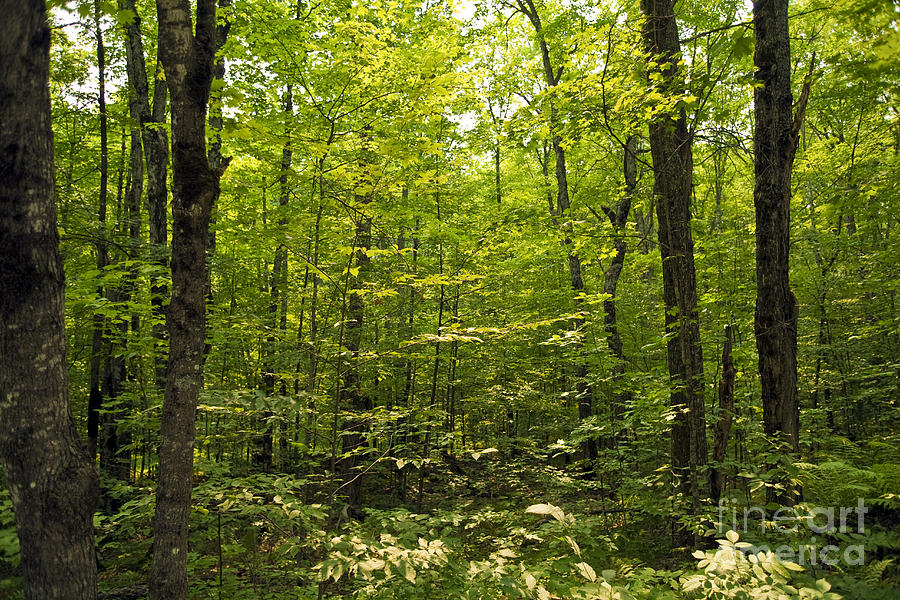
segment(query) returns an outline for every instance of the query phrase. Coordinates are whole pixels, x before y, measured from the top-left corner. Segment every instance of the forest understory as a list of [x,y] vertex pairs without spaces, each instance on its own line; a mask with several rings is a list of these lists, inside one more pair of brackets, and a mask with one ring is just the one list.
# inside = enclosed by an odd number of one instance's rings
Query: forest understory
[[0,0],[0,202],[0,598],[36,600],[338,599],[395,600],[900,599],[900,4],[895,0],[486,0],[470,1],[242,0]]

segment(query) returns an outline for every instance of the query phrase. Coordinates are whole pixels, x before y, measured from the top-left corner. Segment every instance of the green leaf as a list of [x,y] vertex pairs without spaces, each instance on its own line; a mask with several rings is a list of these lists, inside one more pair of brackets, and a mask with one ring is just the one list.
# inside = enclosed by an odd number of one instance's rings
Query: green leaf
[[116,19],[119,24],[123,26],[127,26],[135,22],[137,18],[136,12],[128,9],[123,9],[116,12]]

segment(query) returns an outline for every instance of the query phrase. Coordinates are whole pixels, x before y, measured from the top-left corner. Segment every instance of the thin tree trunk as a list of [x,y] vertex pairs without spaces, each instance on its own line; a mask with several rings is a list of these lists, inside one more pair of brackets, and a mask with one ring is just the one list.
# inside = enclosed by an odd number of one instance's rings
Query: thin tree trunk
[[[616,304],[617,285],[623,268],[627,250],[627,245],[624,235],[635,189],[637,185],[636,144],[637,136],[629,136],[623,149],[623,172],[625,183],[625,192],[614,209],[604,206],[603,210],[615,230],[614,255],[605,275],[604,284],[604,293],[609,295],[603,302],[605,330],[607,334],[607,346],[615,361],[611,374],[613,383],[618,387],[622,385],[625,368],[623,345],[618,326]],[[613,441],[618,437],[617,429],[628,399],[628,393],[617,388],[611,407],[611,412],[614,424]]]
[[725,340],[722,353],[722,366],[723,370],[718,389],[718,419],[714,436],[713,467],[710,471],[710,486],[713,503],[718,503],[724,488],[724,479],[722,463],[725,459],[734,412],[734,389],[736,373],[732,357],[733,333],[731,326],[725,325]]
[[[131,118],[140,125],[140,135],[147,166],[149,222],[150,259],[162,268],[166,267],[167,219],[167,200],[168,140],[164,126],[167,94],[165,80],[158,74],[154,83],[152,107],[147,79],[140,17],[134,0],[119,0],[118,9],[131,11],[135,17],[125,24],[126,71],[131,91],[129,107]],[[151,285],[151,303],[153,307],[154,323],[152,328],[155,341],[156,387],[161,390],[165,384],[165,365],[161,350],[166,336],[164,323],[165,313],[163,302],[168,293],[167,286],[156,275]]]
[[[212,135],[209,146],[208,157],[210,168],[213,172],[218,171],[226,159],[221,152],[222,143],[221,134],[224,123],[222,113],[222,87],[216,87],[210,94],[208,102],[209,117],[208,122]],[[207,250],[207,267],[205,287],[205,296],[208,305],[213,306],[214,296],[210,265],[216,253],[216,209],[218,202],[218,192],[213,202],[208,235]],[[230,21],[227,17],[222,19],[217,23],[215,31],[215,52],[219,53],[225,45],[231,25]],[[224,56],[218,55],[213,65],[213,81],[224,82],[226,74],[226,65]],[[219,9],[231,7],[231,0],[218,0]],[[211,349],[210,345],[206,344],[204,348],[204,359]]]
[[[345,346],[349,354],[349,360],[344,370],[342,392],[342,400],[353,414],[343,436],[342,450],[345,456],[339,465],[344,483],[347,487],[349,503],[353,506],[360,505],[362,476],[357,470],[360,461],[359,452],[365,442],[364,436],[365,426],[362,413],[372,409],[372,401],[362,384],[360,369],[360,355],[365,314],[365,302],[362,286],[366,284],[370,259],[368,253],[371,246],[371,218],[365,211],[372,198],[372,192],[356,195],[355,270],[355,274],[348,274],[351,289],[348,301]],[[367,170],[370,160],[364,156],[358,163],[363,172],[358,185],[365,185],[369,180]],[[368,153],[367,147],[371,135],[367,128],[363,135],[363,153]]]
[[497,140],[494,152],[495,180],[495,192],[497,204],[500,205],[502,201],[501,172],[501,155],[500,142]]
[[[455,430],[456,422],[457,370],[459,359],[459,340],[455,339],[451,342],[448,369],[448,377],[446,395],[447,432],[452,435]],[[459,330],[460,326],[459,310],[460,292],[460,284],[457,282],[452,307],[452,325],[454,330]],[[448,451],[452,457],[454,452],[454,436],[451,435]]]
[[[98,104],[100,135],[100,158],[99,173],[100,177],[98,201],[98,216],[99,226],[96,243],[97,261],[97,270],[102,273],[109,262],[108,256],[106,223],[107,219],[108,173],[108,122],[105,95],[105,52],[101,27],[99,2],[94,1],[94,18],[96,46],[96,53],[98,64]],[[101,387],[101,368],[104,361],[104,350],[109,350],[103,343],[104,331],[107,324],[101,314],[95,314],[93,318],[93,333],[89,371],[88,430],[88,449],[92,456],[96,456],[100,431],[100,413],[103,403],[103,393]],[[98,285],[98,294],[101,298],[105,296],[105,290]]]
[[309,326],[310,333],[309,350],[309,360],[306,384],[306,388],[308,400],[307,409],[307,423],[306,428],[309,433],[307,439],[308,453],[316,445],[317,419],[317,409],[315,399],[318,370],[318,346],[317,342],[318,328],[318,287],[319,279],[317,273],[319,258],[321,223],[323,211],[323,204],[324,190],[320,190],[320,197],[314,230],[312,265],[313,269],[312,276],[312,291],[310,303]]
[[[104,355],[100,385],[101,397],[104,403],[115,405],[120,397],[125,376],[125,366],[122,347],[128,331],[128,322],[123,319],[108,320],[105,326],[102,346]],[[122,410],[114,408],[100,415],[99,448],[101,472],[119,480],[128,481],[129,468],[118,463],[120,446],[116,428],[122,414]],[[116,283],[107,287],[105,294],[107,301],[114,306],[119,307],[123,305],[125,298],[122,283]],[[116,198],[117,214],[116,219],[117,229],[124,221],[121,209],[122,190],[120,177]],[[104,494],[102,500],[103,508],[111,512],[118,508],[111,496]],[[95,15],[99,28],[99,6],[95,3]],[[129,173],[127,186],[130,190],[133,173]],[[136,154],[140,162],[140,145]],[[103,204],[107,205],[107,199],[103,198]]]
[[186,600],[188,596],[187,568],[189,519],[191,508],[192,466],[196,407],[203,380],[202,370],[206,317],[205,313],[206,249],[212,205],[218,194],[220,177],[227,161],[216,171],[211,170],[206,150],[206,111],[212,77],[215,48],[216,7],[214,0],[197,0],[195,35],[189,5],[181,0],[157,0],[161,57],[172,101],[173,179],[172,296],[168,311],[169,352],[164,400],[162,409],[156,511],[153,524],[153,560],[150,579],[151,600]]
[[[414,405],[416,374],[415,361],[408,353],[405,359],[404,372],[403,406],[406,412],[404,416],[399,419],[398,426],[399,434],[402,438],[403,447],[409,452],[410,429],[409,417]],[[415,332],[415,324],[416,292],[413,283],[406,284],[407,298],[406,335],[407,340],[413,339]],[[410,272],[414,276],[416,272],[419,244],[418,234],[419,222],[417,218],[411,234],[411,267]],[[397,497],[402,502],[406,501],[408,469],[399,469],[397,477]],[[403,187],[402,195],[405,206],[408,199],[408,187]],[[405,242],[397,243],[401,248],[405,246]]]
[[0,167],[0,461],[11,498],[21,551],[21,569],[26,600],[89,600],[97,597],[97,573],[92,518],[99,494],[97,473],[75,428],[69,405],[64,308],[64,285],[54,198],[54,168],[49,85],[49,56],[50,34],[44,1],[0,1],[0,13],[7,17],[0,41]]
[[[130,148],[129,171],[125,193],[125,218],[119,221],[127,224],[132,257],[136,257],[140,247],[140,204],[143,191],[143,162],[140,124],[141,108],[139,96],[132,89],[129,98],[129,115],[136,125],[132,126],[130,134]],[[119,424],[126,418],[127,411],[121,405],[103,417],[102,445],[100,449],[101,470],[121,481],[130,481],[131,465],[130,456],[121,452],[130,445],[131,437],[126,428],[120,428]],[[123,356],[125,349],[129,323],[123,319],[116,324],[109,324],[106,362],[102,379],[103,397],[106,401],[115,402],[121,395],[127,375],[127,365]],[[109,301],[122,306],[129,301],[134,286],[135,274],[130,272],[121,286],[106,290]],[[117,508],[111,498],[106,497],[103,502],[109,510]],[[137,335],[139,323],[135,315],[131,323],[133,332]]]
[[[560,126],[557,107],[551,97],[550,116],[551,141],[555,157],[555,171],[557,182],[557,194],[555,216],[562,220],[563,238],[562,242],[568,253],[568,265],[575,309],[579,316],[573,320],[573,325],[580,336],[586,324],[586,320],[582,314],[584,286],[581,261],[572,241],[573,230],[569,213],[570,202],[567,178],[566,156],[559,130]],[[533,0],[516,0],[517,10],[527,17],[533,25],[539,44],[546,87],[550,91],[559,84],[563,69],[559,67],[554,71],[540,16]],[[583,340],[579,337],[574,345],[574,351],[576,355],[575,376],[579,418],[583,420],[593,413],[592,390],[588,382],[588,369]],[[592,462],[597,456],[597,446],[594,438],[588,438],[584,443],[582,449],[585,458]]]
[[[292,144],[293,98],[291,85],[287,85],[283,103],[286,118],[285,129],[286,140],[282,150],[281,173],[279,178],[280,190],[280,197],[279,201],[281,213],[278,223],[280,228],[279,237],[282,241],[275,260],[279,262],[277,283],[279,287],[278,318],[277,322],[280,344],[284,344],[287,340],[288,282],[288,271],[289,265],[287,240],[284,235],[284,230],[287,226],[288,220],[286,215],[290,197],[289,175],[292,164]],[[282,410],[279,444],[280,452],[279,464],[284,464],[288,450],[287,430],[290,420],[287,411]],[[280,383],[280,392],[282,396],[286,395],[286,381],[283,376]]]

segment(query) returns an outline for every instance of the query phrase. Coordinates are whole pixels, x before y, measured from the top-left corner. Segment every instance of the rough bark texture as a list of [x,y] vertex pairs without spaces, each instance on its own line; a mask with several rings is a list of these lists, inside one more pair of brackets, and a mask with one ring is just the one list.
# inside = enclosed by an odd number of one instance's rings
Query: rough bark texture
[[[667,343],[667,359],[672,387],[670,402],[676,414],[672,427],[672,466],[680,476],[682,492],[691,498],[696,509],[701,494],[698,472],[707,463],[707,444],[705,434],[705,409],[702,391],[702,351],[700,341],[690,208],[693,166],[690,134],[688,130],[684,110],[680,109],[674,114],[657,114],[649,124],[649,136],[654,172],[654,189],[663,277],[666,331],[670,336]],[[683,94],[680,71],[677,65],[681,51],[673,0],[643,0],[642,5],[646,18],[643,33],[647,49],[657,64],[650,69],[655,75],[662,94],[669,96]]]
[[[754,60],[757,85],[754,96],[755,129],[754,134],[755,169],[756,257],[757,292],[755,328],[762,393],[764,431],[773,443],[785,444],[787,451],[799,451],[799,420],[796,353],[798,308],[796,299],[789,286],[789,267],[791,174],[796,145],[790,83],[791,72],[787,0],[759,0],[754,3],[753,15],[756,38]],[[793,504],[793,493],[767,488],[767,501]]]
[[0,458],[12,501],[21,548],[21,566],[27,600],[72,600],[96,598],[97,588],[92,518],[98,495],[97,474],[73,424],[68,398],[68,379],[65,356],[63,268],[59,254],[54,188],[54,168],[48,81],[50,32],[43,0],[16,2],[0,0],[0,13],[7,17],[0,43],[0,255]]
[[164,400],[161,418],[161,436],[152,564],[150,590],[152,600],[186,600],[188,593],[187,573],[188,527],[191,508],[192,466],[196,403],[201,388],[205,327],[206,249],[212,205],[217,196],[221,172],[210,169],[206,148],[206,115],[215,51],[215,1],[199,0],[196,11],[196,34],[192,30],[191,6],[187,0],[157,0],[161,58],[172,100],[173,213],[172,268],[172,295],[167,316],[169,347]]
[[718,502],[724,487],[724,478],[721,464],[725,459],[734,411],[734,389],[736,373],[732,357],[733,334],[731,326],[726,326],[722,357],[722,376],[719,382],[718,391],[718,419],[715,432],[713,455],[713,461],[715,465],[710,472],[710,478],[711,494],[713,502]]

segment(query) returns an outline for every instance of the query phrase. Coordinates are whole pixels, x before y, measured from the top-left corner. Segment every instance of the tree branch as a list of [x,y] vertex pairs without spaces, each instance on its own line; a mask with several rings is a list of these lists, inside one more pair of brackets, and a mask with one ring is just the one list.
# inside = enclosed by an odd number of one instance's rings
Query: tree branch
[[796,152],[799,140],[799,135],[803,122],[806,108],[810,94],[811,83],[817,54],[813,53],[810,62],[808,73],[804,81],[800,97],[797,103],[791,130],[792,151]]

